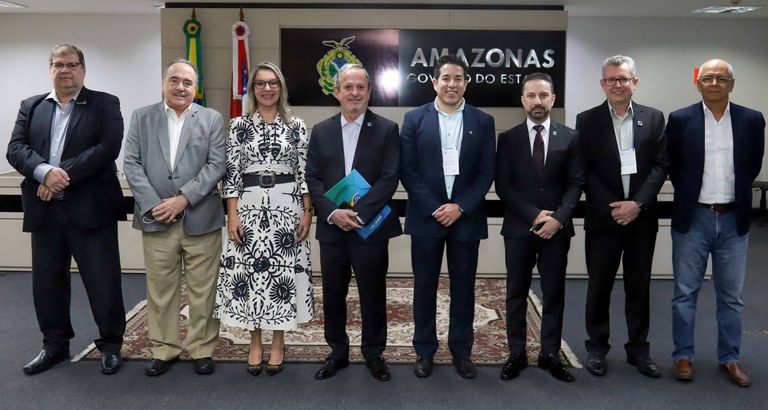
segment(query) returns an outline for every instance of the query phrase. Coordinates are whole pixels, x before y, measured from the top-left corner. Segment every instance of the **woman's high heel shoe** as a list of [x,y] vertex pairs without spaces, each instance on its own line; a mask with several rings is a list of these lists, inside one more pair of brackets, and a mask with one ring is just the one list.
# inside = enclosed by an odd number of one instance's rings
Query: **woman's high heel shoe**
[[285,359],[285,344],[283,347],[283,357],[282,361],[278,364],[274,365],[267,363],[266,371],[269,376],[273,376],[279,373],[283,370]]
[[262,362],[258,364],[252,364],[248,363],[247,370],[247,372],[253,376],[257,376],[261,374],[262,370],[262,366],[263,362]]

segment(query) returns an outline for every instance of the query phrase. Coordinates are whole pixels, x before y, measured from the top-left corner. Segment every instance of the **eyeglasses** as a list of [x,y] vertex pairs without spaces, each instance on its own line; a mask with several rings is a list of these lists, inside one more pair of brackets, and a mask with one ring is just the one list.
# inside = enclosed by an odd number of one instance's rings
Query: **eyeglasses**
[[275,79],[267,81],[259,80],[254,81],[254,86],[259,89],[264,89],[268,84],[270,88],[279,88],[280,86],[280,81],[276,79]]
[[603,82],[608,86],[613,86],[618,82],[620,85],[625,86],[631,83],[634,79],[635,78],[602,78]]
[[70,70],[74,70],[81,66],[83,64],[79,62],[71,62],[69,63],[51,63],[51,66],[54,70],[59,71],[63,70],[65,67]]
[[721,76],[714,77],[712,76],[707,76],[703,77],[700,77],[699,80],[702,84],[709,85],[714,84],[716,80],[717,84],[725,84],[730,82],[734,79],[733,78]]

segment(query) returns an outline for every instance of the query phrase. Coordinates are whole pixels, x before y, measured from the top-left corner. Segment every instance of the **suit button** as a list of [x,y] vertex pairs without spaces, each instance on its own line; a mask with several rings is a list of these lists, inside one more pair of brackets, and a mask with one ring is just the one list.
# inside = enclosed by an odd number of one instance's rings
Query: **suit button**
[[172,176],[168,176],[168,180],[172,180],[174,178]]

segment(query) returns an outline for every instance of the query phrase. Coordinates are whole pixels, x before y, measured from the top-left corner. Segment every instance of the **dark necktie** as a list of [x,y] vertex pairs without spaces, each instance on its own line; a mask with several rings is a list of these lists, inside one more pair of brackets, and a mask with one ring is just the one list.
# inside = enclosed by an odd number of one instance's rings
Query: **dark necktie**
[[536,133],[533,145],[533,159],[540,172],[542,169],[543,171],[545,160],[544,149],[544,145],[543,138],[541,132],[544,128],[543,125],[536,125],[532,128],[536,131]]

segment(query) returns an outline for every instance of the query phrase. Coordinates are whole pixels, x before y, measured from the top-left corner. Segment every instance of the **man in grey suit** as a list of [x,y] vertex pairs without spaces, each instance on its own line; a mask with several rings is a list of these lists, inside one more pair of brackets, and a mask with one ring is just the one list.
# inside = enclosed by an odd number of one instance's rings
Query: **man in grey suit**
[[197,374],[211,374],[216,368],[211,358],[218,339],[219,321],[212,317],[221,246],[221,228],[224,222],[223,203],[216,185],[225,175],[225,135],[221,113],[192,103],[197,82],[197,68],[187,60],[178,60],[168,66],[163,82],[164,101],[138,109],[133,113],[126,141],[124,171],[135,199],[133,227],[142,231],[147,283],[148,331],[153,347],[153,359],[144,372],[149,376],[157,376],[166,372],[184,348],[179,336],[179,313],[182,266],[189,295],[189,328],[185,343],[187,351],[195,361],[194,369]]

